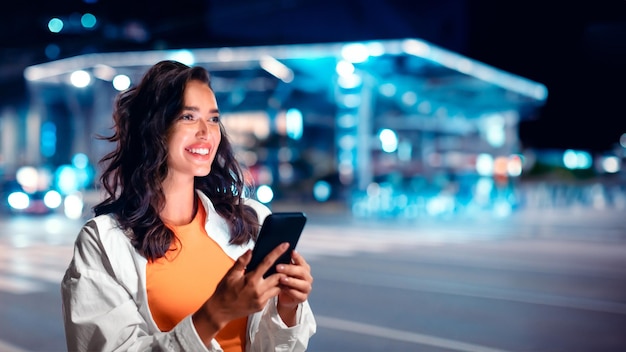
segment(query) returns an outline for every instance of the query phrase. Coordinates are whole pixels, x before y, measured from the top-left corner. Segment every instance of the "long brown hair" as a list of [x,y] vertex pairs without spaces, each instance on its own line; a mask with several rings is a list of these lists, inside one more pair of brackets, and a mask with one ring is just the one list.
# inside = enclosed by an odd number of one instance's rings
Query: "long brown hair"
[[[148,70],[138,85],[121,93],[116,97],[113,115],[115,132],[110,136],[101,138],[116,144],[116,148],[101,159],[100,164],[105,166],[100,180],[107,197],[93,208],[96,215],[113,214],[123,229],[130,230],[132,244],[143,255],[152,261],[165,255],[176,235],[161,221],[159,214],[165,204],[162,182],[168,174],[167,157],[167,138],[177,116],[182,111],[185,86],[191,80],[198,80],[210,86],[209,74],[203,67],[190,67],[175,61],[161,61]],[[220,125],[222,137],[209,175],[195,178],[194,186],[210,198],[218,212],[230,226],[231,244],[242,244],[256,237],[259,227],[257,214],[253,208],[244,204],[242,200],[248,188],[244,181],[240,165],[235,158],[233,150],[222,125]]]

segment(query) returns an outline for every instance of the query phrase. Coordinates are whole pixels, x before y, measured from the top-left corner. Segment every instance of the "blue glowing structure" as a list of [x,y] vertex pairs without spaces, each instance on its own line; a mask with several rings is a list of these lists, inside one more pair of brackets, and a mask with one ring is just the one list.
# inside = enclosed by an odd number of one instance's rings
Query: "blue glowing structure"
[[[515,179],[520,176],[523,166],[516,126],[546,102],[548,91],[544,85],[471,59],[419,39],[409,38],[393,40],[245,47],[230,47],[178,50],[90,54],[30,66],[23,72],[28,82],[39,87],[39,91],[58,100],[58,86],[66,87],[65,95],[82,94],[67,83],[73,72],[85,72],[93,76],[86,87],[99,91],[93,96],[94,115],[89,117],[90,124],[81,123],[85,116],[73,116],[77,126],[93,130],[78,131],[73,138],[76,145],[85,145],[84,136],[102,132],[109,125],[111,112],[107,107],[116,90],[112,88],[113,78],[123,75],[135,83],[150,65],[164,59],[174,59],[206,67],[212,74],[212,85],[224,114],[249,115],[245,123],[234,123],[228,128],[237,145],[244,145],[248,134],[262,141],[277,133],[284,142],[269,152],[276,168],[270,171],[275,197],[280,197],[281,179],[291,187],[297,178],[321,180],[330,172],[315,162],[307,173],[297,168],[297,160],[306,148],[323,148],[317,151],[333,161],[338,186],[349,191],[343,197],[357,215],[404,216],[439,215],[463,211],[486,210],[498,215],[507,215],[515,206]],[[93,160],[99,159],[105,148],[93,144],[88,156]],[[260,157],[247,157],[261,149],[253,146],[245,155],[251,167]],[[322,197],[330,200],[337,186],[329,183],[331,195]],[[310,182],[310,195],[314,194],[314,182]],[[50,86],[56,93],[45,93]]]

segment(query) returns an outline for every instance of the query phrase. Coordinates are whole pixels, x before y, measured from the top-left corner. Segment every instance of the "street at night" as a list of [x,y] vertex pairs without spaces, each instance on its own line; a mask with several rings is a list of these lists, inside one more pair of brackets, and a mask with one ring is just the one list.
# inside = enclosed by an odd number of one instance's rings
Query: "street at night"
[[[623,329],[626,323],[626,224],[620,211],[570,210],[515,213],[508,219],[430,219],[388,222],[349,218],[336,211],[316,211],[312,208],[308,212],[310,219],[298,248],[311,264],[315,280],[310,301],[319,327],[308,347],[312,351],[623,351],[626,345]],[[57,215],[39,217],[5,217],[0,219],[0,247],[3,253],[0,266],[0,351],[61,351],[66,350],[61,316],[59,283],[71,255],[73,240],[83,220],[69,220]]]
[[[622,352],[626,350],[626,121],[623,105],[626,89],[626,0],[585,2],[429,0],[414,1],[198,0],[161,1],[81,0],[42,3],[16,2],[0,13],[0,244],[0,352],[99,350],[151,350],[236,351],[401,352],[409,351]],[[304,212],[309,217],[297,247],[312,269],[297,259],[283,269],[281,298],[245,327],[243,316],[264,304],[264,290],[279,290],[261,279],[219,280],[251,240],[264,213],[263,203],[274,212]],[[123,229],[103,224],[79,249],[67,281],[72,321],[65,330],[60,283],[71,261],[77,234],[94,213],[116,216]],[[308,298],[318,329],[309,341],[314,322],[308,309],[294,310]]]

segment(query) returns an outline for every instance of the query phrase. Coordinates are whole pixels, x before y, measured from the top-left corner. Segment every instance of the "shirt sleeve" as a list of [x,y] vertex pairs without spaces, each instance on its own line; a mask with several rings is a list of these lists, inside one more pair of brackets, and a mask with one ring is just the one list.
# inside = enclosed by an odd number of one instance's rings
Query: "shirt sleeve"
[[[279,315],[276,307],[277,303],[277,297],[273,297],[267,304],[263,310],[250,316],[248,321],[247,352],[281,352],[285,351],[294,352],[306,351],[310,337],[314,335],[316,331],[316,322],[308,301],[303,302],[298,306],[297,317],[297,325],[289,327],[283,322]],[[257,201],[250,199],[246,199],[246,203],[254,208],[258,215],[261,224],[266,216],[270,214],[271,210]]]
[[[208,349],[202,342],[196,332],[190,316],[181,321],[175,328],[168,332],[150,332],[149,324],[140,312],[131,290],[117,277],[110,255],[114,257],[121,254],[107,253],[100,237],[96,223],[92,220],[81,229],[75,243],[73,257],[61,282],[62,307],[67,346],[70,351],[223,351],[215,340]],[[131,260],[126,260],[130,263],[125,272],[136,270]],[[111,236],[124,235],[118,230],[114,230],[120,233],[110,233]],[[128,252],[128,249],[120,246],[119,250]],[[133,257],[129,252],[127,257]]]
[[276,308],[277,298],[273,297],[262,311],[251,316],[248,325],[248,338],[246,351],[251,352],[267,352],[271,351],[278,352],[297,352],[306,351],[310,337],[314,335],[316,331],[316,322],[308,301],[303,302],[298,306],[297,317],[297,324],[289,328],[281,319]]

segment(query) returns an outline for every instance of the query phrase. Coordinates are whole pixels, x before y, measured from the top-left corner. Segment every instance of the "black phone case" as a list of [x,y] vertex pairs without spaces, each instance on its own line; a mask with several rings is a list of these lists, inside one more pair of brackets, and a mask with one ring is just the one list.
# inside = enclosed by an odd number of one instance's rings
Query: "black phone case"
[[275,268],[278,263],[290,263],[291,259],[291,253],[296,246],[305,225],[307,219],[305,214],[301,212],[278,212],[270,214],[266,217],[263,223],[254,248],[253,248],[251,261],[246,268],[246,272],[254,270],[266,256],[270,252],[283,242],[290,242],[290,248],[282,255],[277,260],[264,275],[264,278],[276,272]]

